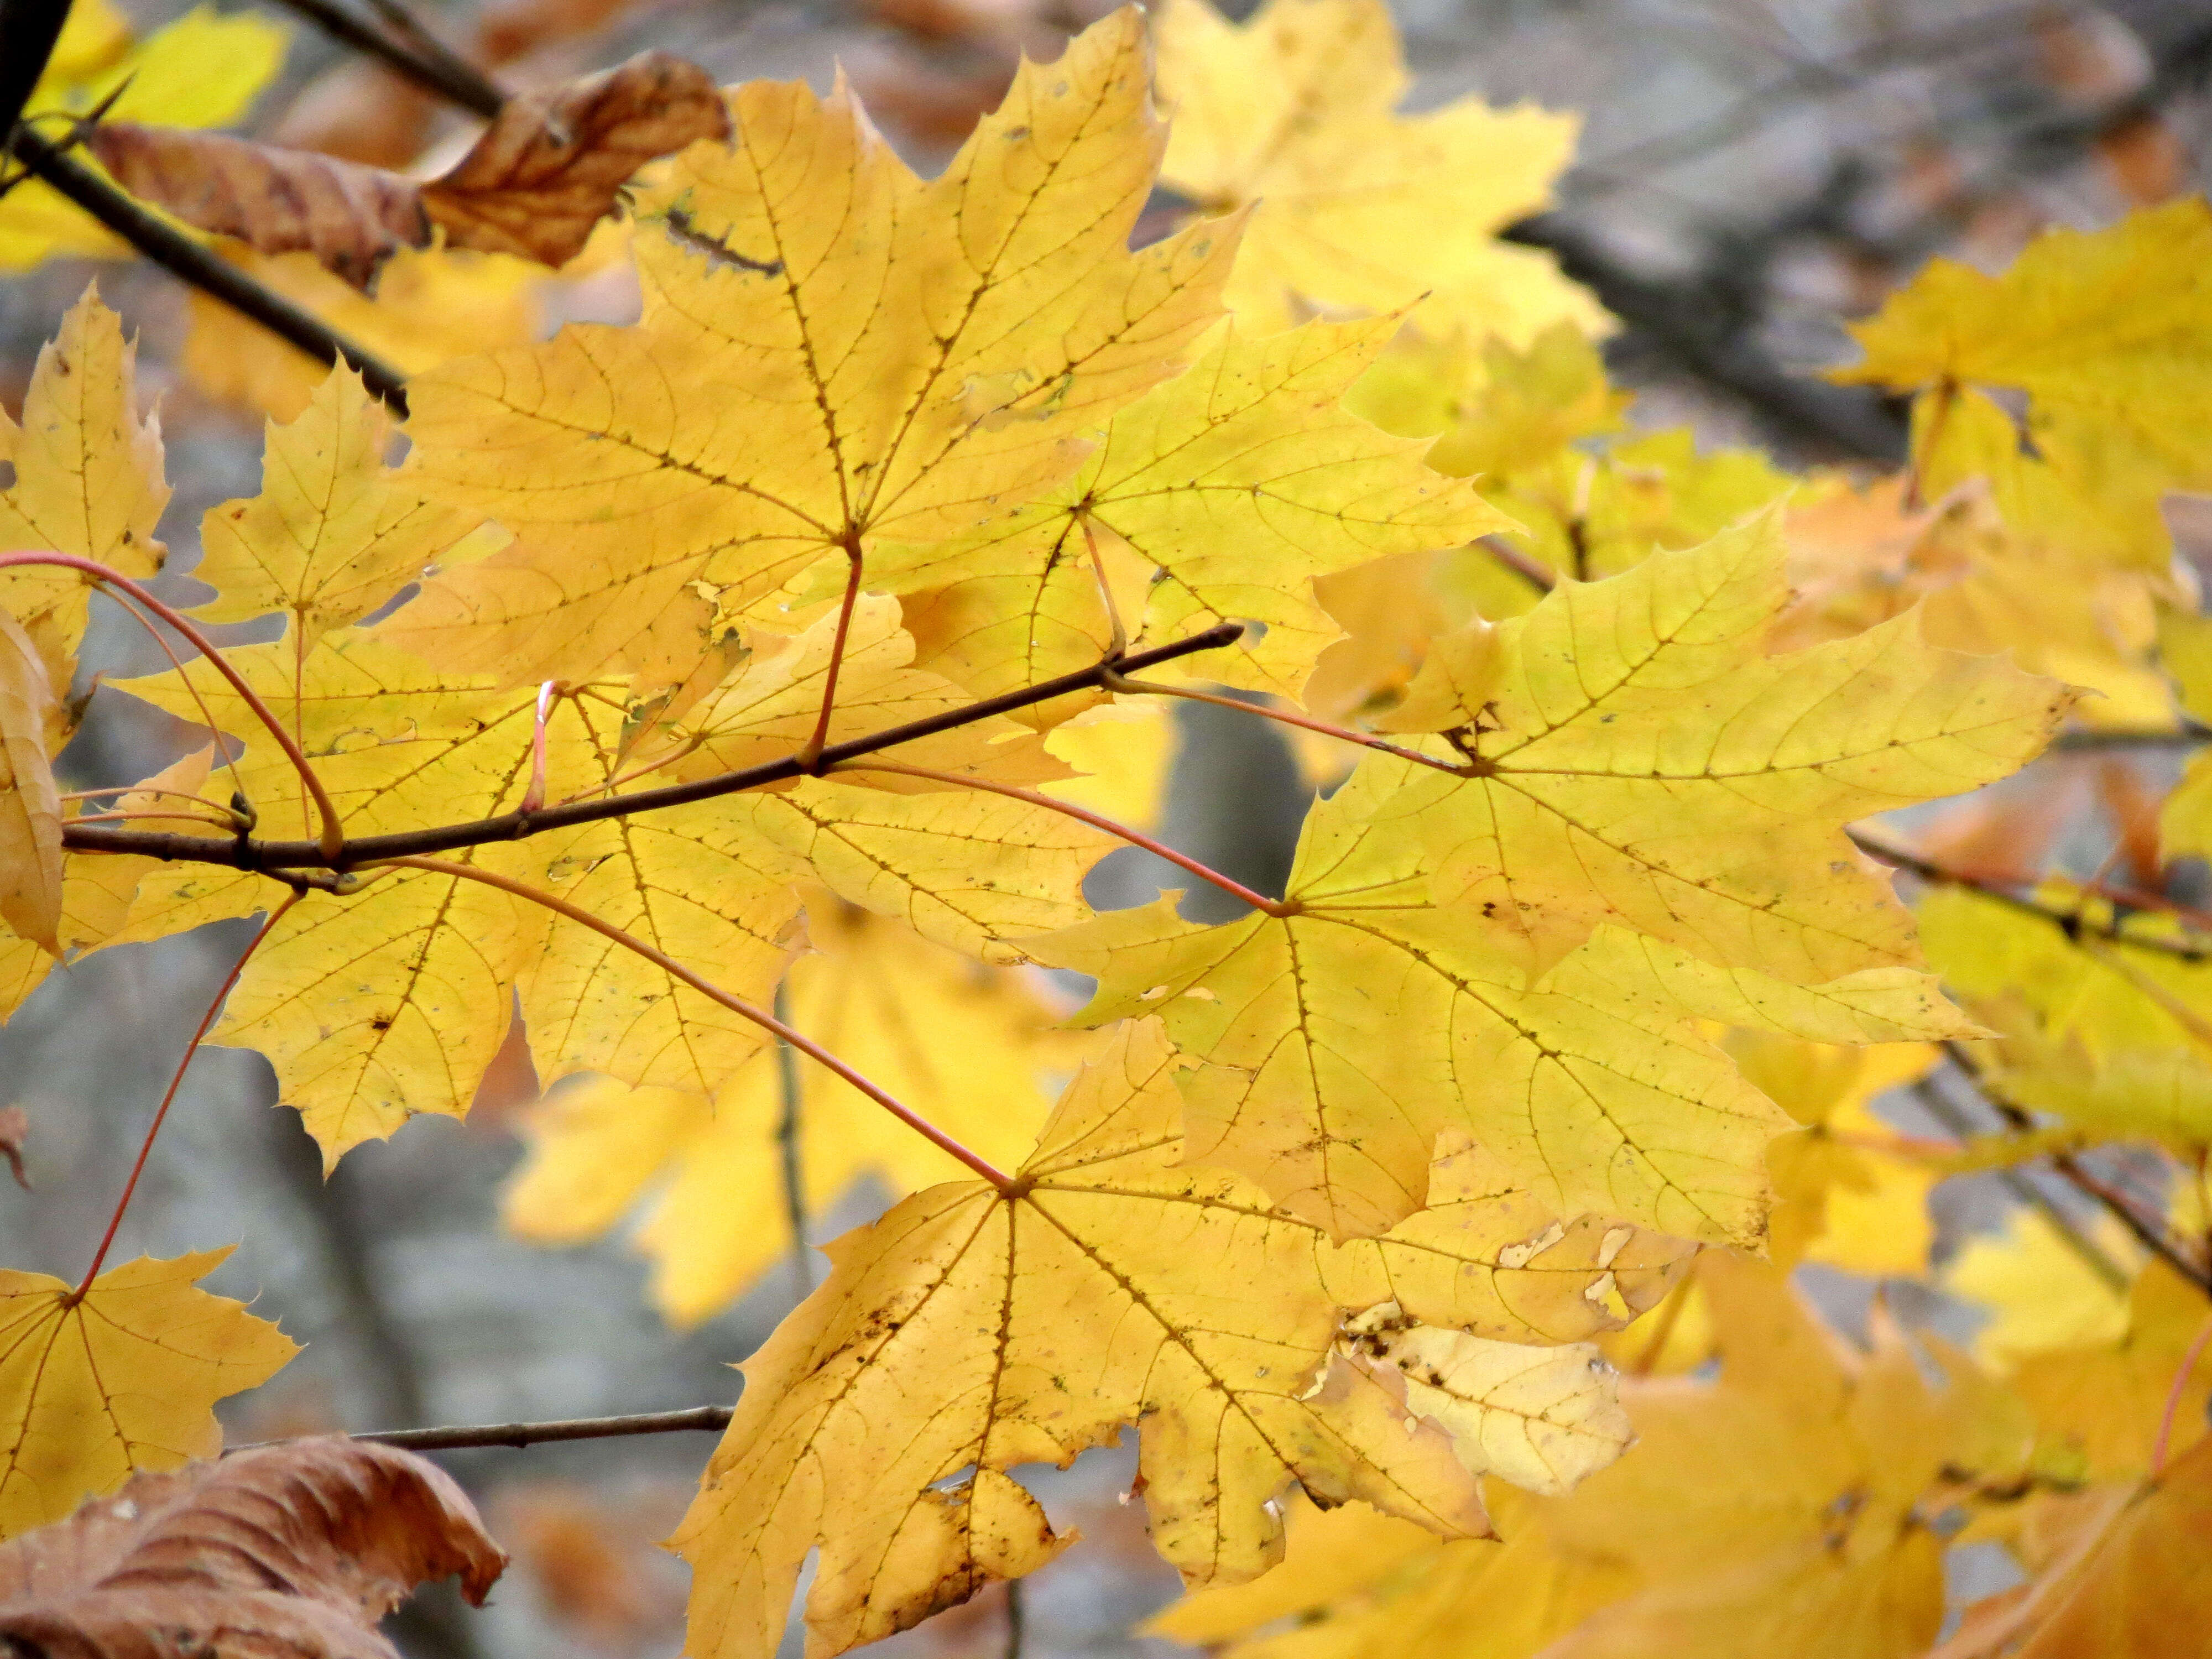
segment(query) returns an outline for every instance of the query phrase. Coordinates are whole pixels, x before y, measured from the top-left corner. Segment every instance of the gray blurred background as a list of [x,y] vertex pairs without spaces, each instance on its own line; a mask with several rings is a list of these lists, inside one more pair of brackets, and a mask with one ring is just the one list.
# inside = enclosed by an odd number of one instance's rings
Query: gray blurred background
[[[2043,225],[2106,223],[2132,206],[2198,188],[2206,150],[2212,10],[2185,0],[2132,0],[2104,7],[1913,0],[1409,0],[1399,8],[1424,105],[1470,93],[1584,112],[1588,127],[1557,208],[1512,228],[1515,238],[1553,249],[1623,321],[1607,354],[1644,425],[1695,424],[1705,442],[1759,442],[1792,463],[1894,460],[1903,451],[1902,411],[1876,395],[1795,378],[1848,355],[1836,318],[1860,313],[1936,252],[1999,268]],[[781,1275],[698,1330],[672,1334],[644,1305],[642,1262],[621,1242],[545,1251],[501,1236],[496,1194],[520,1154],[512,1115],[532,1086],[524,1066],[501,1070],[468,1124],[428,1118],[349,1157],[330,1181],[257,1055],[211,1049],[195,1066],[118,1243],[118,1256],[240,1242],[212,1286],[249,1300],[307,1347],[273,1383],[228,1409],[234,1441],[295,1432],[646,1411],[733,1397],[732,1373],[789,1305]],[[647,44],[690,55],[726,79],[802,76],[824,86],[842,60],[896,143],[933,168],[1002,88],[1017,50],[1048,55],[1097,0],[500,0],[423,9],[435,29],[520,88],[612,63]],[[421,1659],[673,1654],[680,1644],[683,1569],[651,1547],[675,1522],[711,1440],[696,1435],[448,1456],[519,1559],[486,1615],[426,1595],[397,1627]],[[33,1193],[0,1188],[0,1261],[73,1277],[83,1267],[180,1044],[250,929],[243,923],[96,955],[50,981],[0,1036],[0,1098],[27,1108]],[[143,383],[161,397],[174,499],[161,530],[172,552],[161,590],[189,602],[201,512],[257,488],[259,417],[203,396],[176,369],[185,314],[179,289],[150,268],[64,260],[0,280],[0,396],[16,409],[37,349],[91,276],[141,337]],[[1040,1486],[1089,1540],[1024,1588],[1026,1653],[1042,1656],[1170,1650],[1127,1632],[1175,1589],[1119,1493],[1131,1473],[1126,1454],[1097,1454]],[[1168,839],[1249,884],[1279,891],[1309,792],[1272,726],[1187,704],[1165,821]],[[462,125],[298,22],[285,76],[258,106],[251,130],[385,163],[404,163]],[[104,697],[66,758],[67,787],[132,781],[177,752],[180,732]],[[995,1594],[893,1644],[913,1654],[1005,1651],[1004,1598]],[[1141,855],[1116,855],[1095,880],[1098,903],[1140,902],[1162,884]],[[157,665],[106,614],[97,620],[87,663],[123,673]],[[883,1195],[857,1194],[817,1235],[865,1218]],[[169,0],[123,0],[142,25],[175,15]],[[1862,1305],[1869,1286],[1830,1286],[1838,1306]]]

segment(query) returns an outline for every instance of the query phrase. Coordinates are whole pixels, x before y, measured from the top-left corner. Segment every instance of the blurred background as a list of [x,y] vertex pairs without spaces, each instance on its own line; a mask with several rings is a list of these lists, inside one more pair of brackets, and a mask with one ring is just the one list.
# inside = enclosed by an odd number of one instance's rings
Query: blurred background
[[[1639,427],[1692,426],[1702,445],[1756,444],[1787,465],[1894,463],[1904,453],[1902,410],[1876,393],[1802,378],[1850,355],[1837,319],[1863,313],[1934,253],[1998,270],[2045,225],[2094,226],[2201,185],[2211,130],[2212,13],[2189,0],[2083,5],[1895,0],[1406,0],[1396,7],[1422,107],[1467,94],[1583,112],[1583,143],[1553,208],[1510,228],[1511,239],[1552,250],[1620,321],[1605,352]],[[289,1370],[228,1411],[233,1443],[296,1432],[647,1411],[733,1398],[732,1372],[789,1307],[792,1281],[781,1273],[696,1328],[673,1331],[646,1304],[646,1265],[625,1238],[546,1249],[507,1236],[498,1216],[536,1085],[518,1048],[503,1057],[466,1123],[427,1118],[347,1158],[330,1180],[258,1055],[215,1048],[197,1062],[118,1243],[123,1255],[241,1242],[210,1287],[246,1299],[307,1347]],[[520,91],[661,46],[696,59],[725,79],[850,76],[884,131],[921,169],[934,170],[1003,88],[1019,53],[1044,56],[1105,8],[1087,0],[426,0],[419,14],[438,36]],[[684,1571],[653,1547],[678,1518],[712,1440],[696,1434],[447,1456],[518,1561],[485,1615],[427,1594],[394,1630],[419,1659],[673,1654],[680,1646]],[[185,1037],[249,932],[246,923],[99,953],[53,976],[0,1036],[0,1097],[28,1111],[30,1193],[0,1188],[0,1261],[70,1276],[82,1270]],[[262,410],[290,395],[245,325],[210,318],[161,271],[118,259],[66,257],[0,274],[0,398],[17,409],[39,347],[90,280],[139,335],[142,386],[160,398],[171,483],[164,597],[191,603],[201,513],[257,489]],[[1033,1656],[1181,1651],[1129,1632],[1176,1589],[1145,1539],[1126,1454],[1100,1453],[1040,1480],[1041,1495],[1088,1540],[1024,1588],[1022,1651]],[[1311,786],[1274,726],[1184,704],[1160,813],[1166,839],[1250,885],[1279,891]],[[289,33],[282,70],[243,123],[252,135],[410,168],[452,155],[474,128],[280,5],[262,9]],[[180,752],[183,732],[142,707],[101,697],[65,760],[66,788],[132,781]],[[504,327],[526,337],[577,317],[624,320],[636,299],[618,259],[591,260],[498,300]],[[997,1592],[887,1646],[915,1655],[1006,1652],[1006,1598]],[[1938,1191],[1939,1261],[2012,1200],[1987,1176]],[[2160,766],[2157,756],[2126,760],[2063,826],[2094,865],[2125,812],[2126,769]],[[159,661],[103,611],[87,652],[88,674],[149,672]],[[1138,903],[1164,884],[1142,854],[1100,866],[1095,902]],[[424,325],[469,337],[490,301],[460,292],[418,299]],[[886,1197],[863,1187],[813,1222],[817,1240],[868,1218]],[[1874,1285],[1829,1273],[1821,1295],[1848,1320]],[[119,0],[141,35],[184,10],[168,0]],[[1917,1316],[1963,1332],[1972,1316],[1918,1291]]]

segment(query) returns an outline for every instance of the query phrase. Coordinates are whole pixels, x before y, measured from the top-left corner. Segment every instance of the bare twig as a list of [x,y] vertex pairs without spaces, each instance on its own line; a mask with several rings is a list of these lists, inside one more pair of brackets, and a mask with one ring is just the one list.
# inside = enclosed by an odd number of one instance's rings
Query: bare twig
[[423,89],[489,121],[498,114],[507,95],[482,71],[435,38],[410,15],[388,1],[375,7],[389,29],[396,29],[404,40],[371,25],[334,0],[277,0],[279,3],[316,25],[340,43],[375,58]]
[[185,283],[220,301],[328,366],[343,361],[360,373],[368,389],[403,416],[407,412],[403,375],[393,368],[286,298],[227,262],[142,205],[111,182],[25,126],[18,126],[9,143],[11,152],[28,171],[81,207],[146,257]]
[[[520,1449],[540,1443],[675,1432],[722,1431],[734,1414],[731,1407],[706,1405],[670,1412],[483,1425],[459,1425],[366,1432],[350,1437],[420,1451],[502,1447]],[[227,1448],[227,1454],[285,1443],[271,1441]]]
[[[826,748],[811,769],[793,756],[690,783],[563,804],[527,815],[515,812],[480,820],[348,841],[343,853],[349,866],[435,854],[526,837],[544,831],[705,800],[823,771],[837,763],[1097,685],[1109,673],[1129,672],[1231,643],[1243,634],[1240,624],[1224,623],[1188,638]],[[64,826],[64,844],[69,850],[131,854],[167,860],[219,863],[267,872],[335,867],[315,842],[242,840],[212,848],[205,839],[185,835],[88,826]]]
[[[781,1106],[776,1132],[787,1218],[792,1237],[789,1257],[796,1300],[803,1301],[813,1290],[813,1264],[805,1228],[807,1218],[801,1138],[804,1090],[797,1048],[780,1035],[775,1041]],[[792,1019],[787,971],[775,992],[773,1008],[776,1018],[788,1027]]]
[[15,131],[28,100],[44,74],[70,9],[70,0],[0,0],[0,40],[6,50],[0,52],[0,144]]

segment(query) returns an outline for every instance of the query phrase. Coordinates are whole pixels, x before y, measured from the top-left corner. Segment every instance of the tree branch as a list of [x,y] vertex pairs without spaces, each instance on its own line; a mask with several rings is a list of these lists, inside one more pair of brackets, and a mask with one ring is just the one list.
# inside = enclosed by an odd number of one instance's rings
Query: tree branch
[[70,9],[70,0],[0,0],[0,40],[6,42],[6,52],[0,54],[0,143],[14,132],[27,102],[46,70]]
[[[825,771],[837,763],[1103,684],[1108,675],[1129,672],[1234,642],[1244,630],[1231,622],[1182,640],[827,748],[811,768],[791,756],[698,781],[459,823],[347,841],[343,853],[345,867],[524,838],[544,831],[692,803]],[[191,835],[64,825],[64,845],[71,851],[128,854],[167,860],[221,864],[266,872],[339,868],[314,842],[242,840],[217,842]]]
[[[734,1415],[732,1407],[706,1405],[661,1413],[483,1425],[458,1425],[360,1433],[349,1437],[422,1452],[496,1447],[522,1449],[538,1443],[687,1431],[721,1431]],[[225,1455],[287,1442],[268,1441],[227,1448]]]
[[497,117],[507,95],[483,73],[449,48],[404,11],[397,20],[383,6],[378,9],[409,39],[406,46],[365,22],[334,0],[278,0],[285,8],[310,21],[339,43],[377,58],[423,89],[487,120]]
[[2014,884],[1958,871],[1858,831],[1847,831],[1855,846],[1875,859],[1904,870],[1931,884],[1959,887],[1981,895],[2017,911],[2050,923],[2072,939],[2087,936],[2196,963],[2212,959],[2212,946],[2129,933],[2113,923],[2100,922],[2014,893]]
[[404,416],[407,412],[402,374],[281,295],[250,276],[144,207],[97,172],[70,157],[26,126],[18,126],[9,143],[10,150],[28,171],[82,208],[143,255],[191,286],[222,301],[327,366],[343,361],[360,373],[368,390]]

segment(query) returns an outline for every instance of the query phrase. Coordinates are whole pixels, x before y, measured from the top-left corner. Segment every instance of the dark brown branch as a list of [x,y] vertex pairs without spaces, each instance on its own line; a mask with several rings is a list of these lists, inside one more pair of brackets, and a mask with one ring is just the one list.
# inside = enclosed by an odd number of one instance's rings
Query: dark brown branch
[[1978,893],[2016,911],[2050,923],[2071,940],[2088,937],[2196,963],[2212,959],[2212,942],[2202,945],[2130,933],[2112,923],[2100,921],[2026,896],[2014,890],[2014,884],[1951,868],[1856,830],[1849,832],[1852,843],[1873,857],[1935,884],[1954,886]]
[[507,95],[482,72],[428,32],[416,20],[395,6],[377,8],[387,24],[406,36],[404,44],[371,25],[334,0],[278,0],[279,3],[315,24],[339,43],[377,58],[423,89],[487,120],[497,116]]
[[[470,822],[347,841],[342,860],[348,867],[402,857],[420,857],[713,799],[781,781],[821,775],[843,762],[1103,684],[1109,676],[1126,674],[1234,642],[1244,631],[1240,624],[1225,622],[1195,635],[824,749],[811,766],[793,756],[700,781]],[[64,828],[64,846],[72,851],[120,853],[274,872],[337,867],[314,841],[222,841],[183,834],[70,824]]]
[[0,143],[13,132],[52,56],[70,9],[70,0],[0,0]]
[[[483,1425],[462,1425],[367,1432],[349,1437],[420,1451],[502,1447],[520,1449],[538,1443],[688,1431],[719,1431],[726,1427],[734,1413],[731,1407],[708,1405],[662,1413]],[[228,1454],[283,1442],[261,1442],[225,1449]]]
[[217,299],[329,366],[343,360],[361,374],[368,390],[404,416],[407,410],[401,374],[288,299],[237,269],[150,211],[100,174],[26,127],[18,127],[9,147],[25,168],[81,207],[146,257],[189,284]]

